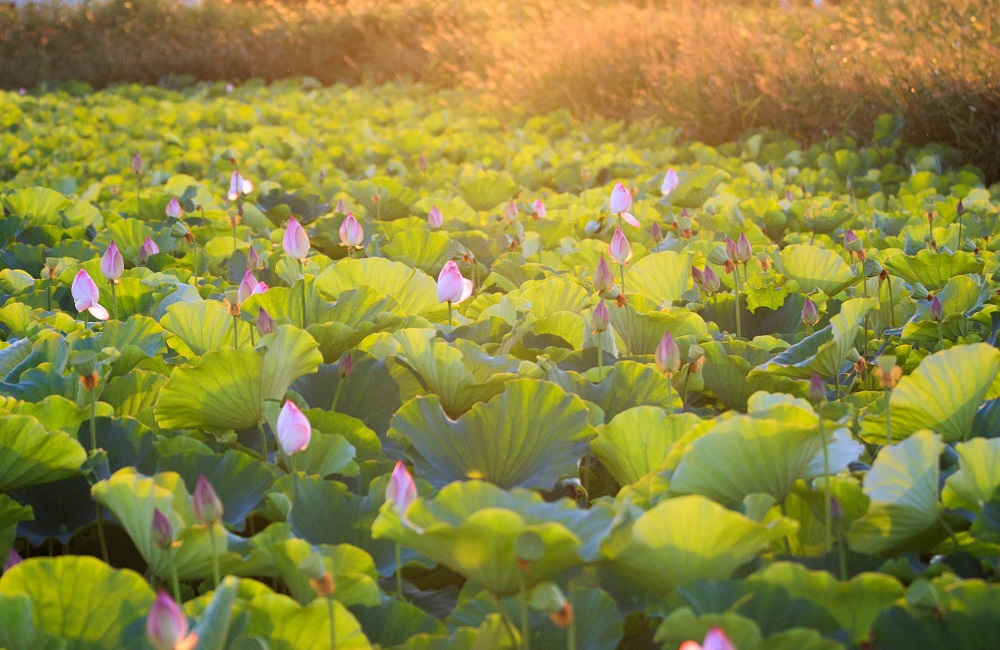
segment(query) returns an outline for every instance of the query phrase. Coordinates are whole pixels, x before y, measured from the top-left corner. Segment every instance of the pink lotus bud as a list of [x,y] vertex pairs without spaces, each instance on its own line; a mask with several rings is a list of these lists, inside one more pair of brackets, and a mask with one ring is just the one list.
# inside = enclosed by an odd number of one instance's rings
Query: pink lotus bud
[[286,227],[282,242],[284,251],[290,258],[301,261],[305,259],[308,255],[310,244],[309,237],[305,230],[295,218],[290,216]]
[[227,94],[230,93],[234,92],[236,86],[232,83],[227,83],[225,87],[225,91]]
[[326,180],[326,175],[325,168],[321,168],[321,169],[318,175],[318,183],[321,184]]
[[276,323],[267,311],[263,307],[259,309],[256,325],[258,333],[262,336],[265,336],[274,332],[276,328]]
[[339,234],[341,241],[340,245],[350,248],[361,248],[364,235],[364,231],[352,213],[348,213],[339,230]]
[[619,227],[616,227],[610,246],[610,254],[615,261],[620,265],[626,265],[632,256],[631,248],[627,239]]
[[11,549],[8,554],[7,558],[3,566],[3,572],[5,573],[15,566],[23,561],[23,559],[15,549]]
[[101,265],[101,272],[108,280],[115,280],[121,277],[124,269],[124,260],[115,242],[113,240],[108,247],[102,258]]
[[654,356],[656,365],[659,370],[669,375],[680,370],[681,364],[679,348],[669,332],[666,332],[657,347]]
[[812,402],[819,403],[825,399],[826,395],[826,386],[819,374],[814,372],[810,378],[809,387],[809,397]]
[[189,633],[188,621],[181,609],[161,587],[150,610],[146,624],[146,638],[155,650],[190,650],[196,646],[198,637],[196,633]]
[[930,304],[929,312],[932,319],[936,322],[941,322],[945,317],[945,313],[942,304],[937,296],[934,296]]
[[465,300],[471,295],[473,287],[472,282],[462,277],[460,270],[454,261],[449,260],[445,265],[439,275],[437,283],[438,301],[443,302],[460,303]]
[[725,242],[725,249],[729,260],[736,263],[736,242],[727,235]]
[[268,289],[268,285],[262,282],[258,282],[254,275],[252,270],[248,269],[245,273],[239,287],[237,301],[241,304],[247,300],[250,296],[265,293]]
[[133,173],[138,176],[142,174],[143,168],[143,163],[140,156],[137,152],[133,158],[131,162],[131,168]]
[[398,513],[405,514],[408,508],[418,497],[417,488],[411,475],[402,461],[397,461],[386,488],[385,500],[393,504]]
[[956,208],[956,212],[959,217],[963,216],[965,210],[963,200],[960,199],[957,204]]
[[593,312],[591,321],[593,330],[596,333],[600,333],[606,331],[610,324],[610,314],[604,300],[600,300]]
[[259,271],[263,269],[265,265],[262,259],[254,247],[252,246],[248,249],[247,260],[247,268],[254,271]]
[[151,540],[154,546],[162,550],[170,549],[175,540],[173,527],[169,520],[158,508],[154,508],[152,520],[152,529]]
[[75,277],[71,287],[71,293],[75,303],[75,306],[78,312],[88,311],[92,315],[99,320],[105,321],[109,319],[109,314],[107,310],[99,304],[99,292],[96,284],[85,270],[81,269]]
[[735,250],[735,257],[734,261],[745,264],[750,260],[753,255],[751,244],[745,234],[746,233],[742,233],[736,243]]
[[21,96],[25,96],[27,93],[27,91],[25,87],[20,87],[18,90],[18,94]]
[[337,213],[346,215],[349,212],[344,201],[341,197],[337,202],[335,209]]
[[432,230],[440,228],[443,224],[443,216],[439,209],[434,205],[429,212],[427,218],[428,225]]
[[353,360],[352,356],[349,352],[343,359],[340,364],[339,370],[339,374],[341,378],[345,378],[349,376],[353,373]]
[[596,269],[593,280],[594,286],[598,292],[603,293],[611,289],[614,285],[614,277],[612,272],[604,257],[601,256]]
[[692,278],[695,284],[703,288],[704,288],[704,276],[702,271],[695,266],[691,266],[691,272]]
[[658,222],[654,221],[650,229],[650,233],[651,237],[654,242],[658,243],[664,239],[661,228]]
[[673,168],[669,168],[664,177],[661,187],[661,194],[664,196],[668,196],[677,186],[679,182],[678,176],[676,172]]
[[160,250],[156,242],[147,236],[138,253],[137,259],[140,264],[144,264],[152,255],[158,254]]
[[721,287],[721,281],[718,275],[712,270],[710,266],[706,265],[702,273],[703,281],[703,285],[705,289],[709,294],[713,294],[719,291]]
[[201,524],[210,524],[221,521],[223,513],[223,505],[210,483],[203,475],[199,475],[195,490],[192,499],[192,506],[196,517]]
[[311,437],[311,425],[307,417],[297,406],[293,401],[287,399],[279,414],[276,426],[277,430],[276,436],[283,451],[286,455],[291,455],[304,450],[308,447]]
[[510,200],[505,210],[505,218],[508,223],[513,223],[511,222],[517,221],[519,213],[518,209],[514,201]]
[[253,184],[241,176],[238,171],[233,171],[231,175],[229,191],[228,190],[227,198],[232,201],[236,201],[240,196],[249,194],[253,189]]
[[639,226],[638,220],[632,215],[628,211],[632,204],[632,196],[622,183],[618,182],[612,190],[610,201],[610,210],[612,214],[619,215],[627,223],[635,227]]
[[534,211],[532,216],[535,220],[542,219],[546,218],[547,211],[546,207],[544,203],[541,199],[536,199],[533,204],[533,209]]
[[808,296],[803,304],[801,315],[803,323],[808,326],[813,326],[817,324],[820,317],[817,306],[815,304]]
[[861,253],[864,249],[862,240],[857,237],[853,231],[847,230],[844,236],[844,245],[845,249],[852,253]]
[[702,645],[694,641],[686,641],[682,643],[679,650],[737,650],[721,628],[717,627],[713,627],[708,631]]
[[182,213],[182,208],[177,198],[173,197],[167,205],[165,209],[165,213],[168,217],[176,219],[179,218]]

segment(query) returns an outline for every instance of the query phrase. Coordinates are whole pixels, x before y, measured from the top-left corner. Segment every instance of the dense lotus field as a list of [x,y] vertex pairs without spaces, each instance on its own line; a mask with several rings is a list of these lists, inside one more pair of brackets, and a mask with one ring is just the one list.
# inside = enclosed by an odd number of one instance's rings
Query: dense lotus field
[[908,149],[896,139],[900,120],[881,117],[866,144],[838,138],[807,148],[777,133],[758,133],[719,149],[680,140],[678,130],[645,123],[573,122],[566,115],[494,117],[463,96],[407,87],[323,89],[304,81],[266,87],[205,85],[183,93],[129,86],[86,96],[0,94],[0,558],[0,648],[407,649],[684,649],[986,648],[1000,638],[1000,378],[997,220],[1000,191],[944,148]]

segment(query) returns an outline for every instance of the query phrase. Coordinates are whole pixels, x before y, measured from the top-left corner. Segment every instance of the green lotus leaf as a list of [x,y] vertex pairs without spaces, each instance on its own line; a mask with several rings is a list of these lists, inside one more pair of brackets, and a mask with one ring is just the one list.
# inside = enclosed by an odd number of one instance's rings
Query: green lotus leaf
[[519,342],[526,348],[541,349],[567,346],[575,350],[583,349],[590,338],[590,331],[589,319],[579,314],[565,311],[551,314],[543,318],[532,321],[526,321],[523,326],[531,330]]
[[777,562],[753,574],[747,581],[751,586],[766,584],[780,586],[792,596],[814,602],[826,609],[840,625],[849,631],[853,642],[860,642],[867,638],[870,629],[880,611],[890,606],[904,596],[904,589],[898,579],[880,573],[868,572],[862,573],[845,582],[839,582],[827,571],[811,571],[800,564],[789,562]]
[[[50,431],[55,430],[63,431],[75,437],[82,423],[89,420],[89,405],[82,408],[67,398],[56,395],[51,395],[37,402],[16,402],[7,407],[0,406],[0,411],[6,411],[12,414],[30,416],[40,422],[44,428]],[[95,416],[99,418],[112,415],[106,404],[98,402],[95,409]]]
[[[595,505],[591,510],[582,510],[566,499],[547,504],[536,492],[520,489],[507,492],[492,484],[475,480],[454,483],[443,488],[434,499],[420,498],[410,506],[403,517],[391,503],[384,504],[372,526],[372,537],[396,541],[472,580],[499,598],[518,593],[522,579],[526,589],[556,576],[564,570],[597,559],[597,545],[611,522],[612,513],[608,507]],[[540,545],[540,554],[524,571],[519,568],[515,546],[522,535],[532,535]]]
[[610,311],[612,327],[621,339],[630,343],[628,351],[632,354],[654,354],[656,348],[667,331],[675,338],[691,336],[699,340],[708,337],[708,329],[704,320],[696,313],[681,307],[673,307],[664,311],[650,311],[646,313],[637,313],[629,305],[622,309],[612,307]]
[[0,430],[0,493],[32,485],[49,482],[79,474],[81,467],[86,459],[86,452],[73,436],[61,430],[48,430],[35,418],[25,415],[2,415]]
[[[199,614],[197,623],[191,631],[197,635],[199,650],[223,650],[229,634],[233,617],[234,603],[239,588],[240,580],[233,576],[224,576],[220,583],[210,594],[210,599]],[[193,605],[184,604],[184,608],[190,610]]]
[[511,291],[507,296],[512,299],[522,298],[530,303],[530,312],[537,318],[542,318],[558,312],[580,312],[591,306],[590,296],[586,290],[577,283],[559,278],[547,278],[540,280],[528,280],[522,285],[520,290]]
[[447,261],[460,254],[461,247],[445,234],[431,231],[425,227],[405,230],[397,235],[382,249],[388,258],[419,269],[430,276],[436,276]]
[[1000,487],[1000,438],[985,439],[975,438],[969,441],[956,444],[954,449],[958,455],[960,467],[957,471],[948,476],[941,494],[942,502],[948,507],[954,509],[964,508],[976,512],[980,511],[984,503],[990,501],[997,487]]
[[354,462],[355,454],[355,449],[342,435],[321,433],[314,424],[309,446],[296,454],[295,460],[297,469],[311,475],[326,477],[337,474],[345,476],[356,476],[359,472],[359,466]]
[[547,489],[552,487],[561,476],[577,476],[577,461],[586,453],[587,442],[594,432],[587,421],[587,408],[580,399],[567,393],[555,384],[529,379],[518,379],[507,382],[503,392],[486,403],[478,403],[457,420],[449,420],[437,396],[415,398],[407,403],[394,415],[388,435],[407,445],[406,452],[413,460],[416,474],[436,487],[442,487],[452,482],[469,478],[484,479],[504,488],[517,486]]
[[957,276],[947,281],[945,287],[935,295],[940,301],[945,315],[941,322],[941,329],[930,314],[930,302],[925,300],[917,301],[915,311],[903,327],[903,338],[908,341],[916,341],[936,343],[941,335],[950,340],[958,340],[963,336],[969,322],[969,317],[980,309],[993,293],[993,289],[988,281],[981,277]]
[[[125,322],[117,321],[110,321],[106,323],[100,335],[93,338],[97,350],[109,347],[116,348],[122,354],[110,369],[110,377],[127,375],[143,360],[162,354],[166,349],[163,330],[157,322],[147,316],[138,315],[129,317]],[[81,345],[75,349],[84,349]]]
[[477,177],[461,182],[458,187],[458,194],[472,209],[479,211],[488,211],[513,198],[520,190],[518,185],[509,175],[490,171],[480,172]]
[[[233,319],[221,302],[206,301],[176,303],[167,307],[167,313],[161,320],[160,325],[169,333],[166,335],[168,346],[190,360],[201,356],[207,352],[220,350],[233,344]],[[249,346],[250,336],[249,327],[243,326],[238,333],[240,347]]]
[[909,589],[932,587],[941,597],[943,607],[911,605],[893,607],[883,610],[873,625],[872,636],[881,646],[897,648],[986,648],[1000,632],[1000,609],[997,598],[1000,593],[996,585],[988,584],[981,580],[962,580],[948,584],[939,579],[932,584],[922,579]]
[[[403,218],[409,215],[411,206],[421,197],[417,192],[393,179],[386,177],[377,177],[370,180],[349,182],[343,187],[344,191],[365,208],[367,215],[376,221],[390,221]],[[378,202],[372,197],[379,196]]]
[[[274,650],[331,650],[330,605],[326,599],[319,598],[302,607],[289,597],[277,594],[267,593],[256,597],[245,607],[250,619],[244,632],[247,637],[259,636],[267,640],[268,647]],[[366,650],[371,648],[357,620],[342,604],[334,600],[334,621],[336,634],[335,649]]]
[[841,311],[831,319],[829,325],[797,343],[769,361],[752,370],[749,375],[751,379],[761,373],[770,373],[797,378],[810,378],[814,372],[822,377],[831,378],[838,377],[841,368],[854,346],[856,337],[865,315],[875,306],[875,300],[868,298],[858,298],[846,301],[841,306]]
[[[94,484],[92,491],[94,498],[114,515],[131,539],[152,573],[163,579],[170,579],[170,561],[166,555],[169,551],[178,575],[181,580],[202,579],[212,576],[212,546],[209,528],[198,523],[191,502],[191,498],[180,475],[172,472],[160,473],[150,477],[143,476],[130,466],[116,472],[108,479]],[[258,575],[272,571],[271,558],[265,550],[252,548],[250,541],[227,532],[220,522],[212,526],[215,535],[220,567],[224,572],[242,575]],[[175,548],[164,551],[153,545],[151,525],[154,509],[159,509],[171,522],[179,543]]]
[[9,293],[21,293],[35,286],[35,279],[29,274],[21,270],[13,269],[4,269],[0,271],[0,290]]
[[318,275],[315,281],[315,289],[332,300],[336,300],[341,292],[360,288],[363,284],[374,288],[379,294],[393,298],[405,314],[435,314],[439,312],[446,314],[446,307],[438,303],[436,284],[432,278],[421,271],[410,267],[402,263],[380,258],[366,258],[364,259],[343,259],[331,265]]
[[671,251],[665,251],[645,256],[628,269],[626,276],[626,288],[641,293],[660,305],[668,305],[675,301],[680,300],[683,293],[688,289],[690,282],[691,255],[678,253]]
[[910,284],[920,283],[930,291],[935,291],[943,287],[954,276],[983,272],[984,262],[973,254],[960,251],[952,253],[939,253],[929,249],[924,249],[911,256],[898,252],[882,261],[883,267],[891,273],[901,277]]
[[[337,413],[316,408],[305,412],[312,425],[314,436],[319,435],[331,439],[328,443],[330,450],[317,455],[323,459],[322,467],[327,468],[335,466],[340,467],[347,453],[350,452],[350,460],[364,461],[383,461],[385,457],[377,435],[359,420],[341,413]],[[300,459],[314,468],[309,473],[322,475],[319,467],[315,465],[316,461],[307,456]],[[344,468],[331,470],[331,473],[340,473],[346,476],[351,475],[351,465],[347,464]],[[338,439],[346,442],[348,449]],[[307,454],[308,449],[301,453]]]
[[29,521],[33,518],[31,506],[23,506],[6,495],[0,493],[0,557],[7,557],[15,539],[17,526],[20,522]]
[[782,273],[798,283],[800,290],[807,293],[819,290],[829,296],[835,296],[858,280],[842,257],[834,251],[807,245],[792,245],[783,249],[777,259],[778,267]]
[[662,596],[695,578],[728,579],[735,569],[755,556],[760,549],[793,531],[796,523],[782,517],[763,525],[699,495],[689,495],[663,500],[635,520],[629,531],[616,531],[602,543],[602,554],[608,567],[638,590],[645,591],[654,596]]
[[[968,439],[975,416],[1000,372],[1000,351],[985,343],[975,343],[949,348],[925,357],[911,374],[903,377],[891,392],[889,404],[891,435],[896,441],[922,429],[929,429],[941,434],[946,442],[951,443]],[[885,415],[866,418],[862,425],[865,439],[885,440]]]
[[[410,603],[392,599],[381,603],[376,607],[353,607],[352,612],[361,625],[366,636],[372,643],[385,648],[396,648],[407,643],[411,638],[445,634],[447,630],[437,617]],[[451,645],[443,645],[444,648],[451,648]]]
[[[21,597],[28,598],[31,625],[35,632],[58,641],[58,648],[86,650],[102,649],[109,650],[148,648],[143,626],[148,611],[154,600],[154,592],[140,575],[128,569],[116,570],[93,557],[68,555],[54,558],[32,558],[15,566],[0,577],[0,597],[4,600]],[[0,628],[0,643],[14,650],[28,650],[39,645],[21,646],[10,639],[4,639],[5,631]]]
[[696,424],[702,421],[697,416],[689,413],[668,414],[665,409],[651,406],[639,406],[619,413],[607,424],[596,427],[597,437],[589,443],[593,452],[621,486],[632,484],[649,474],[659,470],[676,442]]
[[125,259],[134,260],[146,238],[150,237],[156,239],[156,233],[142,220],[131,218],[124,218],[109,224],[99,232],[92,242],[102,251],[106,250],[110,243],[114,241]]
[[565,390],[576,394],[585,401],[596,405],[603,411],[604,423],[608,422],[620,413],[634,407],[643,405],[656,406],[675,411],[683,407],[677,390],[671,388],[668,379],[654,367],[629,360],[622,360],[615,363],[600,382],[596,384],[592,383],[585,377],[575,373],[565,372],[554,366],[547,369],[545,379],[559,385]]
[[100,231],[103,225],[103,219],[99,210],[85,201],[71,199],[53,190],[40,187],[30,187],[13,191],[2,198],[1,202],[6,211],[21,219],[22,226],[41,225],[53,225],[65,228],[75,226],[92,226]]
[[682,183],[669,195],[670,204],[677,207],[694,209],[699,208],[712,197],[717,187],[730,178],[729,174],[713,166],[706,166],[690,172]]
[[322,359],[315,342],[309,334],[292,326],[282,325],[274,333],[260,339],[257,349],[240,349],[226,348],[206,353],[195,363],[175,368],[160,391],[154,412],[158,425],[164,428],[187,428],[217,431],[250,429],[263,422],[263,404],[265,400],[281,400],[294,380],[316,371]]
[[161,387],[166,383],[167,377],[156,372],[134,369],[126,375],[112,378],[105,387],[100,396],[101,401],[111,405],[118,416],[135,416],[145,409],[153,407]]
[[763,636],[757,624],[748,618],[733,612],[703,614],[698,617],[690,607],[682,607],[670,613],[658,626],[654,639],[657,643],[661,643],[663,648],[677,648],[686,641],[694,640],[699,644],[711,628],[718,627],[723,630],[735,647],[740,648],[759,649]]
[[870,500],[869,510],[865,516],[853,522],[846,534],[852,550],[865,553],[884,553],[905,542],[919,536],[937,523],[938,513],[938,488],[939,476],[938,459],[942,450],[942,444],[939,436],[929,431],[918,431],[901,442],[881,449],[864,481],[864,493]]
[[771,357],[771,353],[750,343],[735,341],[724,343],[712,341],[701,345],[705,351],[705,363],[702,369],[702,375],[705,385],[726,408],[746,411],[749,397],[758,391],[796,393],[798,389],[792,380],[768,374],[750,375],[750,371],[756,366],[766,363]]

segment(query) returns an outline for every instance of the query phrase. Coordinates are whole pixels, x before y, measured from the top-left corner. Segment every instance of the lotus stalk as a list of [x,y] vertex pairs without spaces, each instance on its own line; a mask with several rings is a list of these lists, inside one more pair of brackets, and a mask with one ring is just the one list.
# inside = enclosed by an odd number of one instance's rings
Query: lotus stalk
[[[89,425],[91,449],[92,453],[96,452],[97,448],[96,427],[96,389],[99,383],[99,376],[96,371],[92,374],[85,377],[81,377],[81,382],[85,388],[89,389],[90,396],[89,413]],[[102,508],[100,503],[95,502],[96,513],[97,517],[97,529],[99,544],[101,549],[102,557],[105,563],[109,563],[109,555],[103,525],[103,519]]]
[[215,527],[221,522],[223,513],[223,505],[213,488],[204,475],[200,475],[192,499],[192,506],[195,516],[201,524],[207,527],[211,545],[214,586],[218,588],[220,581],[219,556],[218,552]]
[[330,646],[331,650],[335,650],[336,646],[336,633],[335,610],[335,601],[332,595],[327,597],[330,622]]
[[527,567],[522,567],[518,572],[520,609],[521,637],[521,646],[522,650],[530,650],[530,645],[529,606],[528,595],[524,575]]
[[268,457],[268,453],[267,440],[263,425],[261,421],[258,421],[257,424],[261,448],[261,453],[264,460],[267,461]]
[[176,602],[181,602],[178,576],[171,549],[175,546],[175,537],[173,527],[169,520],[158,508],[154,508],[151,528],[152,530],[151,539],[154,545],[165,553],[171,575],[172,591]]
[[832,521],[831,517],[832,507],[830,483],[829,452],[824,427],[822,407],[826,400],[825,385],[819,374],[814,372],[810,380],[809,392],[811,400],[816,404],[819,434],[822,443],[823,459],[824,494],[825,514],[824,520],[825,530],[825,539],[827,551],[831,550],[832,540]]
[[897,357],[889,355],[884,355],[879,357],[875,360],[876,370],[880,386],[882,387],[884,395],[884,408],[886,419],[885,433],[886,435],[886,446],[893,444],[892,443],[890,399],[890,391],[898,382],[902,375],[902,369],[896,365]]

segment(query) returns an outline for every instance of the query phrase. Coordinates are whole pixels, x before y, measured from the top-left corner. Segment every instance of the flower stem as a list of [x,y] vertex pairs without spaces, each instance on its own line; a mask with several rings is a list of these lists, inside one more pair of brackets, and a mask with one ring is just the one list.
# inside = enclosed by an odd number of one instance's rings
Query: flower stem
[[304,271],[304,264],[302,260],[299,261],[300,272],[302,276],[302,328],[306,330],[307,324],[307,312],[306,297],[307,293],[306,282],[306,277]]
[[297,466],[297,459],[295,454],[288,455],[289,465],[292,474],[297,474],[298,471]]
[[332,412],[336,412],[337,407],[340,393],[344,382],[346,377],[339,377],[337,385],[331,405],[330,410]]
[[822,443],[824,470],[824,491],[825,513],[825,531],[826,535],[825,540],[828,552],[832,547],[832,522],[831,518],[832,502],[832,496],[830,486],[829,452],[824,430],[822,412],[819,415],[819,431]]
[[401,556],[401,543],[397,542],[395,546],[395,568],[396,586],[397,594],[401,600],[406,601],[402,588]]
[[598,364],[598,371],[599,369],[598,379],[599,383],[601,381],[603,374],[603,348],[600,340],[598,340],[597,350]]
[[332,595],[327,597],[330,621],[330,646],[331,650],[335,650],[336,646],[336,636],[335,613],[335,601]]
[[178,577],[172,549],[168,548],[166,551],[167,559],[171,574],[172,589],[175,601],[179,604],[181,603],[181,598]]
[[452,305],[452,301],[448,300],[448,320],[449,326],[453,326]]
[[198,263],[198,249],[196,240],[193,244],[193,253],[194,257],[193,262],[193,275],[194,285],[197,289],[198,285],[198,270],[199,272]]
[[886,419],[886,446],[891,445],[892,443],[891,423],[890,402],[890,389],[886,386],[884,389],[884,403]]
[[237,316],[233,316],[233,330],[234,348],[237,349],[239,348],[238,339],[238,331],[239,319]]
[[668,413],[672,414],[676,412],[673,406],[673,400],[674,396],[673,391],[672,377],[672,373],[668,372],[665,375],[667,379],[668,401]]
[[[104,562],[109,564],[109,556],[103,528],[103,518],[101,504],[95,502],[97,518],[97,529],[99,542]],[[90,430],[91,452],[95,452],[97,448],[96,431],[96,398],[95,389],[91,389],[90,409],[89,418]]]
[[518,574],[520,591],[520,605],[521,633],[522,639],[521,648],[524,650],[530,650],[529,627],[529,621],[528,598],[527,591],[524,578],[523,571],[518,570]]
[[939,337],[939,343],[938,350],[943,349],[943,341],[944,337],[943,332],[943,321],[937,321],[937,326]]
[[258,421],[257,426],[260,438],[261,448],[261,452],[264,459],[266,461],[268,457],[266,435],[263,428],[262,422]]
[[734,311],[736,323],[736,332],[738,340],[742,338],[740,299],[741,294],[738,267],[734,268],[734,291],[735,303]]
[[575,620],[570,622],[570,623],[567,629],[567,650],[576,650],[576,633]]
[[[631,355],[631,320],[627,301],[624,305],[625,313],[625,347],[626,355]],[[624,298],[626,296],[625,285],[625,266],[623,263],[620,267],[621,293]]]
[[114,312],[114,316],[115,320],[119,320],[118,306],[116,296],[116,290],[115,281],[111,279],[110,284],[112,297],[112,301]]
[[215,535],[215,526],[217,522],[211,522],[209,525],[209,532],[212,555],[212,560],[214,584],[215,588],[218,588],[220,581],[219,559],[218,557],[216,540]]

